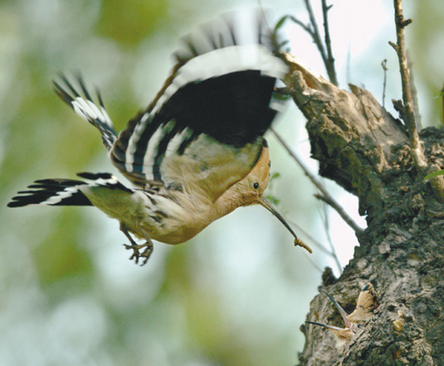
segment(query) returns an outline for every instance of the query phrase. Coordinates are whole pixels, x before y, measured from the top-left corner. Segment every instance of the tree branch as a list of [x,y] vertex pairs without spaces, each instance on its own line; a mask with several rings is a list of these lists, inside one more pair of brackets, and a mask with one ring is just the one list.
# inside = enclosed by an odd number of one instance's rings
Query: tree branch
[[331,9],[332,5],[328,6],[326,0],[322,0],[323,17],[325,46],[323,44],[315,16],[311,4],[310,0],[304,0],[309,18],[310,23],[308,25],[293,16],[289,17],[291,20],[300,26],[310,35],[318,49],[330,80],[334,85],[338,85],[335,67],[334,64],[335,60],[332,52],[330,35],[328,21],[328,11]]
[[346,212],[342,207],[330,194],[324,186],[320,181],[305,165],[302,161],[292,150],[289,146],[279,134],[271,127],[270,131],[274,134],[277,139],[290,155],[303,170],[305,174],[310,180],[319,190],[323,194],[314,196],[320,199],[329,204],[332,208],[336,210],[343,220],[355,231],[356,235],[360,235],[363,231],[356,223]]
[[343,208],[341,205],[337,206],[338,204],[337,202],[333,200],[332,202],[331,197],[327,196],[318,194],[315,194],[315,197],[320,200],[324,202],[328,205],[335,209],[344,221],[354,230],[357,235],[361,234],[364,230],[360,227],[357,224],[348,214]]
[[410,74],[406,52],[405,41],[405,27],[412,23],[412,19],[404,19],[402,4],[402,0],[394,0],[396,30],[397,36],[397,43],[389,42],[389,43],[395,50],[398,56],[402,85],[402,92],[404,108],[404,121],[409,133],[410,142],[412,149],[412,153],[416,166],[422,168],[427,166],[427,164],[420,144],[418,132],[417,131],[414,110],[414,106],[410,83]]
[[324,35],[325,43],[327,50],[327,57],[325,61],[327,63],[325,64],[330,81],[335,85],[338,86],[338,82],[337,78],[334,64],[335,60],[333,56],[332,50],[328,19],[328,11],[331,9],[332,5],[327,6],[326,0],[322,0],[323,21],[324,29]]
[[[422,170],[424,175],[426,175],[438,170],[439,166],[433,165],[429,166],[424,154],[424,152],[419,140],[419,136],[417,131],[414,107],[415,106],[412,94],[411,80],[408,60],[405,45],[405,27],[412,23],[412,19],[404,19],[402,4],[402,0],[394,0],[396,30],[397,34],[397,44],[389,43],[397,53],[399,61],[402,84],[403,104],[403,119],[408,130],[411,148],[411,153],[416,166]],[[430,179],[430,183],[435,197],[440,203],[444,203],[444,180],[443,176],[439,176]]]

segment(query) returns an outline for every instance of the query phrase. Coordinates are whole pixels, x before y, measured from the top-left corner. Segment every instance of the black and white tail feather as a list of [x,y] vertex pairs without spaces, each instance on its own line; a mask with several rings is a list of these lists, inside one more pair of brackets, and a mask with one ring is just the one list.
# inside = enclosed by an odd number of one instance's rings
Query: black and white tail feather
[[7,205],[10,207],[21,207],[31,205],[68,206],[94,206],[88,197],[81,191],[92,187],[123,191],[131,194],[135,191],[128,188],[118,181],[116,177],[108,173],[79,173],[76,175],[92,182],[87,182],[79,180],[65,179],[48,179],[36,180],[34,184],[27,186],[33,190],[19,191],[19,196],[13,197],[12,201]]
[[241,37],[240,24],[226,19],[220,23],[205,26],[202,34],[185,38],[186,48],[175,53],[177,62],[165,84],[149,107],[129,121],[126,129],[117,135],[99,92],[95,103],[80,76],[76,79],[81,92],[63,75],[54,84],[55,91],[77,114],[98,129],[111,161],[138,189],[129,189],[108,173],[82,173],[77,175],[90,181],[62,179],[38,180],[25,191],[20,192],[7,206],[18,207],[35,204],[46,205],[93,205],[120,221],[122,230],[130,240],[136,262],[139,255],[128,232],[147,240],[146,260],[152,252],[150,237],[168,243],[181,242],[173,235],[162,235],[161,230],[171,230],[165,221],[179,218],[186,206],[195,207],[186,201],[194,191],[202,201],[213,203],[231,186],[246,177],[258,160],[265,143],[263,136],[277,114],[274,92],[276,81],[283,78],[287,72],[287,67],[264,42],[262,17],[256,14],[255,30],[250,37]]

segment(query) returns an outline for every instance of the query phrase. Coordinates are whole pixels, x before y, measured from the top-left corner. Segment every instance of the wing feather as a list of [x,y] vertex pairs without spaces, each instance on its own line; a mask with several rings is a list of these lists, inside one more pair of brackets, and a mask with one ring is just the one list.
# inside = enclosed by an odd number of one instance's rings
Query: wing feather
[[207,26],[203,37],[190,36],[186,40],[187,49],[176,53],[177,63],[161,91],[145,112],[139,114],[129,122],[126,129],[120,133],[110,152],[110,157],[114,165],[135,184],[145,189],[153,185],[165,185],[188,191],[200,190],[214,201],[233,184],[242,179],[251,171],[261,152],[264,134],[276,116],[274,92],[276,81],[285,76],[288,67],[262,42],[260,21],[249,43],[238,44],[238,30],[233,23],[228,22],[218,30]]

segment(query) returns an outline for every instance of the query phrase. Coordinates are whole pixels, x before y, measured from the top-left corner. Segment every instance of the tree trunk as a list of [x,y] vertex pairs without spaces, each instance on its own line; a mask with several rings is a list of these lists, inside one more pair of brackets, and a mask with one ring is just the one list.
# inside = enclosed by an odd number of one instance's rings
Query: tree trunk
[[[354,309],[359,292],[371,279],[377,282],[376,292],[380,304],[369,321],[364,322],[354,338],[342,347],[338,347],[334,334],[327,329],[307,324],[301,327],[306,337],[305,349],[299,356],[300,365],[444,365],[444,214],[443,205],[436,199],[429,183],[421,182],[425,175],[415,165],[410,152],[409,139],[404,125],[385,110],[368,91],[350,84],[351,92],[342,90],[320,77],[316,77],[300,65],[289,54],[282,54],[292,70],[286,81],[296,103],[307,119],[307,128],[310,136],[312,156],[320,162],[320,173],[359,197],[359,213],[367,216],[368,227],[358,238],[360,245],[355,250],[354,256],[338,280],[325,275],[322,289],[333,295],[349,314]],[[420,137],[429,166],[444,167],[444,132],[432,127],[421,131]],[[307,320],[343,327],[338,312],[325,294],[321,293],[312,301]]]

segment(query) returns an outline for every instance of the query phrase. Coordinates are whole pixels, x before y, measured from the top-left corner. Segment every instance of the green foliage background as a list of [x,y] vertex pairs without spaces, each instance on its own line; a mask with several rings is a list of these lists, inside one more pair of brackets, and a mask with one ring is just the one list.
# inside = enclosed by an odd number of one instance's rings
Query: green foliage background
[[[290,365],[296,363],[298,349],[302,348],[303,337],[299,329],[321,275],[308,261],[300,249],[292,247],[291,238],[269,214],[256,207],[240,210],[214,224],[190,242],[173,248],[157,243],[153,256],[145,267],[137,267],[127,259],[129,255],[121,244],[127,240],[118,230],[118,224],[92,208],[59,208],[37,207],[15,210],[4,208],[10,197],[36,179],[61,177],[74,178],[76,171],[115,171],[108,162],[97,132],[73,113],[55,96],[50,83],[61,72],[81,71],[88,85],[99,85],[117,130],[124,128],[126,121],[153,99],[172,65],[169,56],[178,45],[177,39],[201,23],[235,7],[237,2],[158,0],[126,1],[13,0],[0,2],[0,228],[1,232],[0,279],[0,365]],[[279,209],[292,217],[309,232],[319,231],[318,206],[311,198],[314,189],[301,178],[301,173],[271,137],[274,170],[282,174],[273,185],[273,194],[279,201]],[[433,94],[436,86],[426,54],[432,50],[422,50],[417,59],[423,88]],[[433,23],[424,24],[434,3],[430,0],[418,11],[418,22],[422,32],[411,37],[416,41],[434,38]],[[296,110],[290,118],[278,127],[295,141],[302,140],[294,123]],[[439,104],[429,111],[430,120],[439,120]],[[327,262],[321,253],[313,257],[322,267]],[[282,5],[286,10],[293,2],[285,1]],[[291,11],[301,10],[301,4],[295,4]]]

